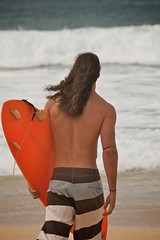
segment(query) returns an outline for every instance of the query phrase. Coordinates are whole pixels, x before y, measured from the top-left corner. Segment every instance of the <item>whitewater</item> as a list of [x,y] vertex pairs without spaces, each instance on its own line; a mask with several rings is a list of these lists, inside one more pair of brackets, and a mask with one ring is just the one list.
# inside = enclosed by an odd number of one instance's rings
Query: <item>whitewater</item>
[[159,45],[160,41],[160,25],[145,25],[143,26],[115,27],[109,28],[97,28],[93,27],[89,28],[71,29],[66,29],[54,31],[40,31],[34,30],[26,31],[22,29],[18,31],[0,31],[0,68],[24,68],[48,66],[57,64],[64,65],[70,65],[73,61],[73,56],[80,52],[89,51],[97,53],[100,58],[102,64],[114,63],[121,64],[136,64],[156,66],[160,66],[160,49]]

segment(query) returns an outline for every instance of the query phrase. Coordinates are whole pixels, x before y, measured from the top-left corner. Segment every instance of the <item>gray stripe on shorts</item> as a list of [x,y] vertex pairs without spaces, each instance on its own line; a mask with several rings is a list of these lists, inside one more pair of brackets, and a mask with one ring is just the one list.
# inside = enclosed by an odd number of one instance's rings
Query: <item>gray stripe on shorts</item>
[[102,194],[103,193],[103,189],[102,185],[101,180],[95,181],[96,182],[82,183],[77,183],[75,184],[59,180],[51,180],[50,182],[48,191],[51,191],[56,193],[59,195],[64,195],[67,197],[75,198],[74,199],[75,201],[79,201],[85,199],[91,199],[96,197]]

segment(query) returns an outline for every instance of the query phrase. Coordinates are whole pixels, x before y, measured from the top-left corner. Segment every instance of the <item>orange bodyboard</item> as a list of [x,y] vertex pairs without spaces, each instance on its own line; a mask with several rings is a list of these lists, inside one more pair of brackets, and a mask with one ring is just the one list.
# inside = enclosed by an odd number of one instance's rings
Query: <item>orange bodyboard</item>
[[[39,189],[40,193],[40,200],[45,206],[47,202],[47,191],[54,167],[54,143],[50,124],[50,120],[47,114],[43,110],[39,110],[30,103],[25,100],[9,100],[4,102],[1,113],[2,125],[5,137],[11,152],[22,173],[29,185],[33,189]],[[107,221],[107,216],[103,217],[102,230],[102,240],[106,240],[108,222]],[[74,228],[73,227],[71,231],[72,233]]]

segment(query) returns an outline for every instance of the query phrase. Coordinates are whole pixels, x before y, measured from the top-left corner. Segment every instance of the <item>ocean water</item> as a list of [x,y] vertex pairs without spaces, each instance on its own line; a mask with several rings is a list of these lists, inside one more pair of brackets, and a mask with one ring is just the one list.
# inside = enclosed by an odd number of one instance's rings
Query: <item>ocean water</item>
[[111,1],[113,0],[80,0],[82,1],[74,0],[40,0],[36,1],[28,0],[0,0],[0,29],[7,30],[14,29],[24,29],[28,30],[32,29],[43,30],[57,30],[65,28],[72,28],[93,27],[91,26],[100,27],[129,26],[132,25],[146,25],[150,24],[152,25],[159,24],[160,20],[160,0],[120,0],[122,1],[117,0]]
[[[75,56],[79,53],[89,51],[96,53],[100,59],[102,67],[101,76],[97,83],[97,92],[114,105],[117,111],[117,121],[116,132],[117,144],[119,152],[119,171],[123,173],[126,172],[148,171],[157,172],[160,168],[160,156],[159,152],[160,146],[160,103],[159,99],[160,81],[160,1],[156,0],[124,0],[120,1],[102,0],[98,1],[94,0],[77,1],[71,0],[48,1],[0,0],[0,7],[0,108],[4,101],[10,99],[27,99],[38,107],[43,108],[46,100],[45,97],[47,93],[43,91],[46,85],[57,83],[67,75],[74,61]],[[0,166],[0,175],[8,175],[12,174],[13,164],[13,158],[10,153],[5,140],[1,125],[0,127],[0,153],[1,157]],[[101,147],[99,142],[98,153],[98,164],[101,172],[103,172],[103,168],[101,156]],[[20,173],[17,167],[16,174]]]

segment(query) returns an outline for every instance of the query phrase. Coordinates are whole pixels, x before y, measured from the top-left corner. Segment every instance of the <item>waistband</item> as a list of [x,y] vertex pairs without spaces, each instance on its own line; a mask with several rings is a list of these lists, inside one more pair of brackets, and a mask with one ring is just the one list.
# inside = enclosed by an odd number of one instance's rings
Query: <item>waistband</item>
[[52,176],[51,180],[57,180],[66,181],[74,183],[81,183],[92,182],[100,180],[100,175],[98,169],[86,168],[79,168],[61,167],[57,167],[59,168],[54,168],[53,176]]

